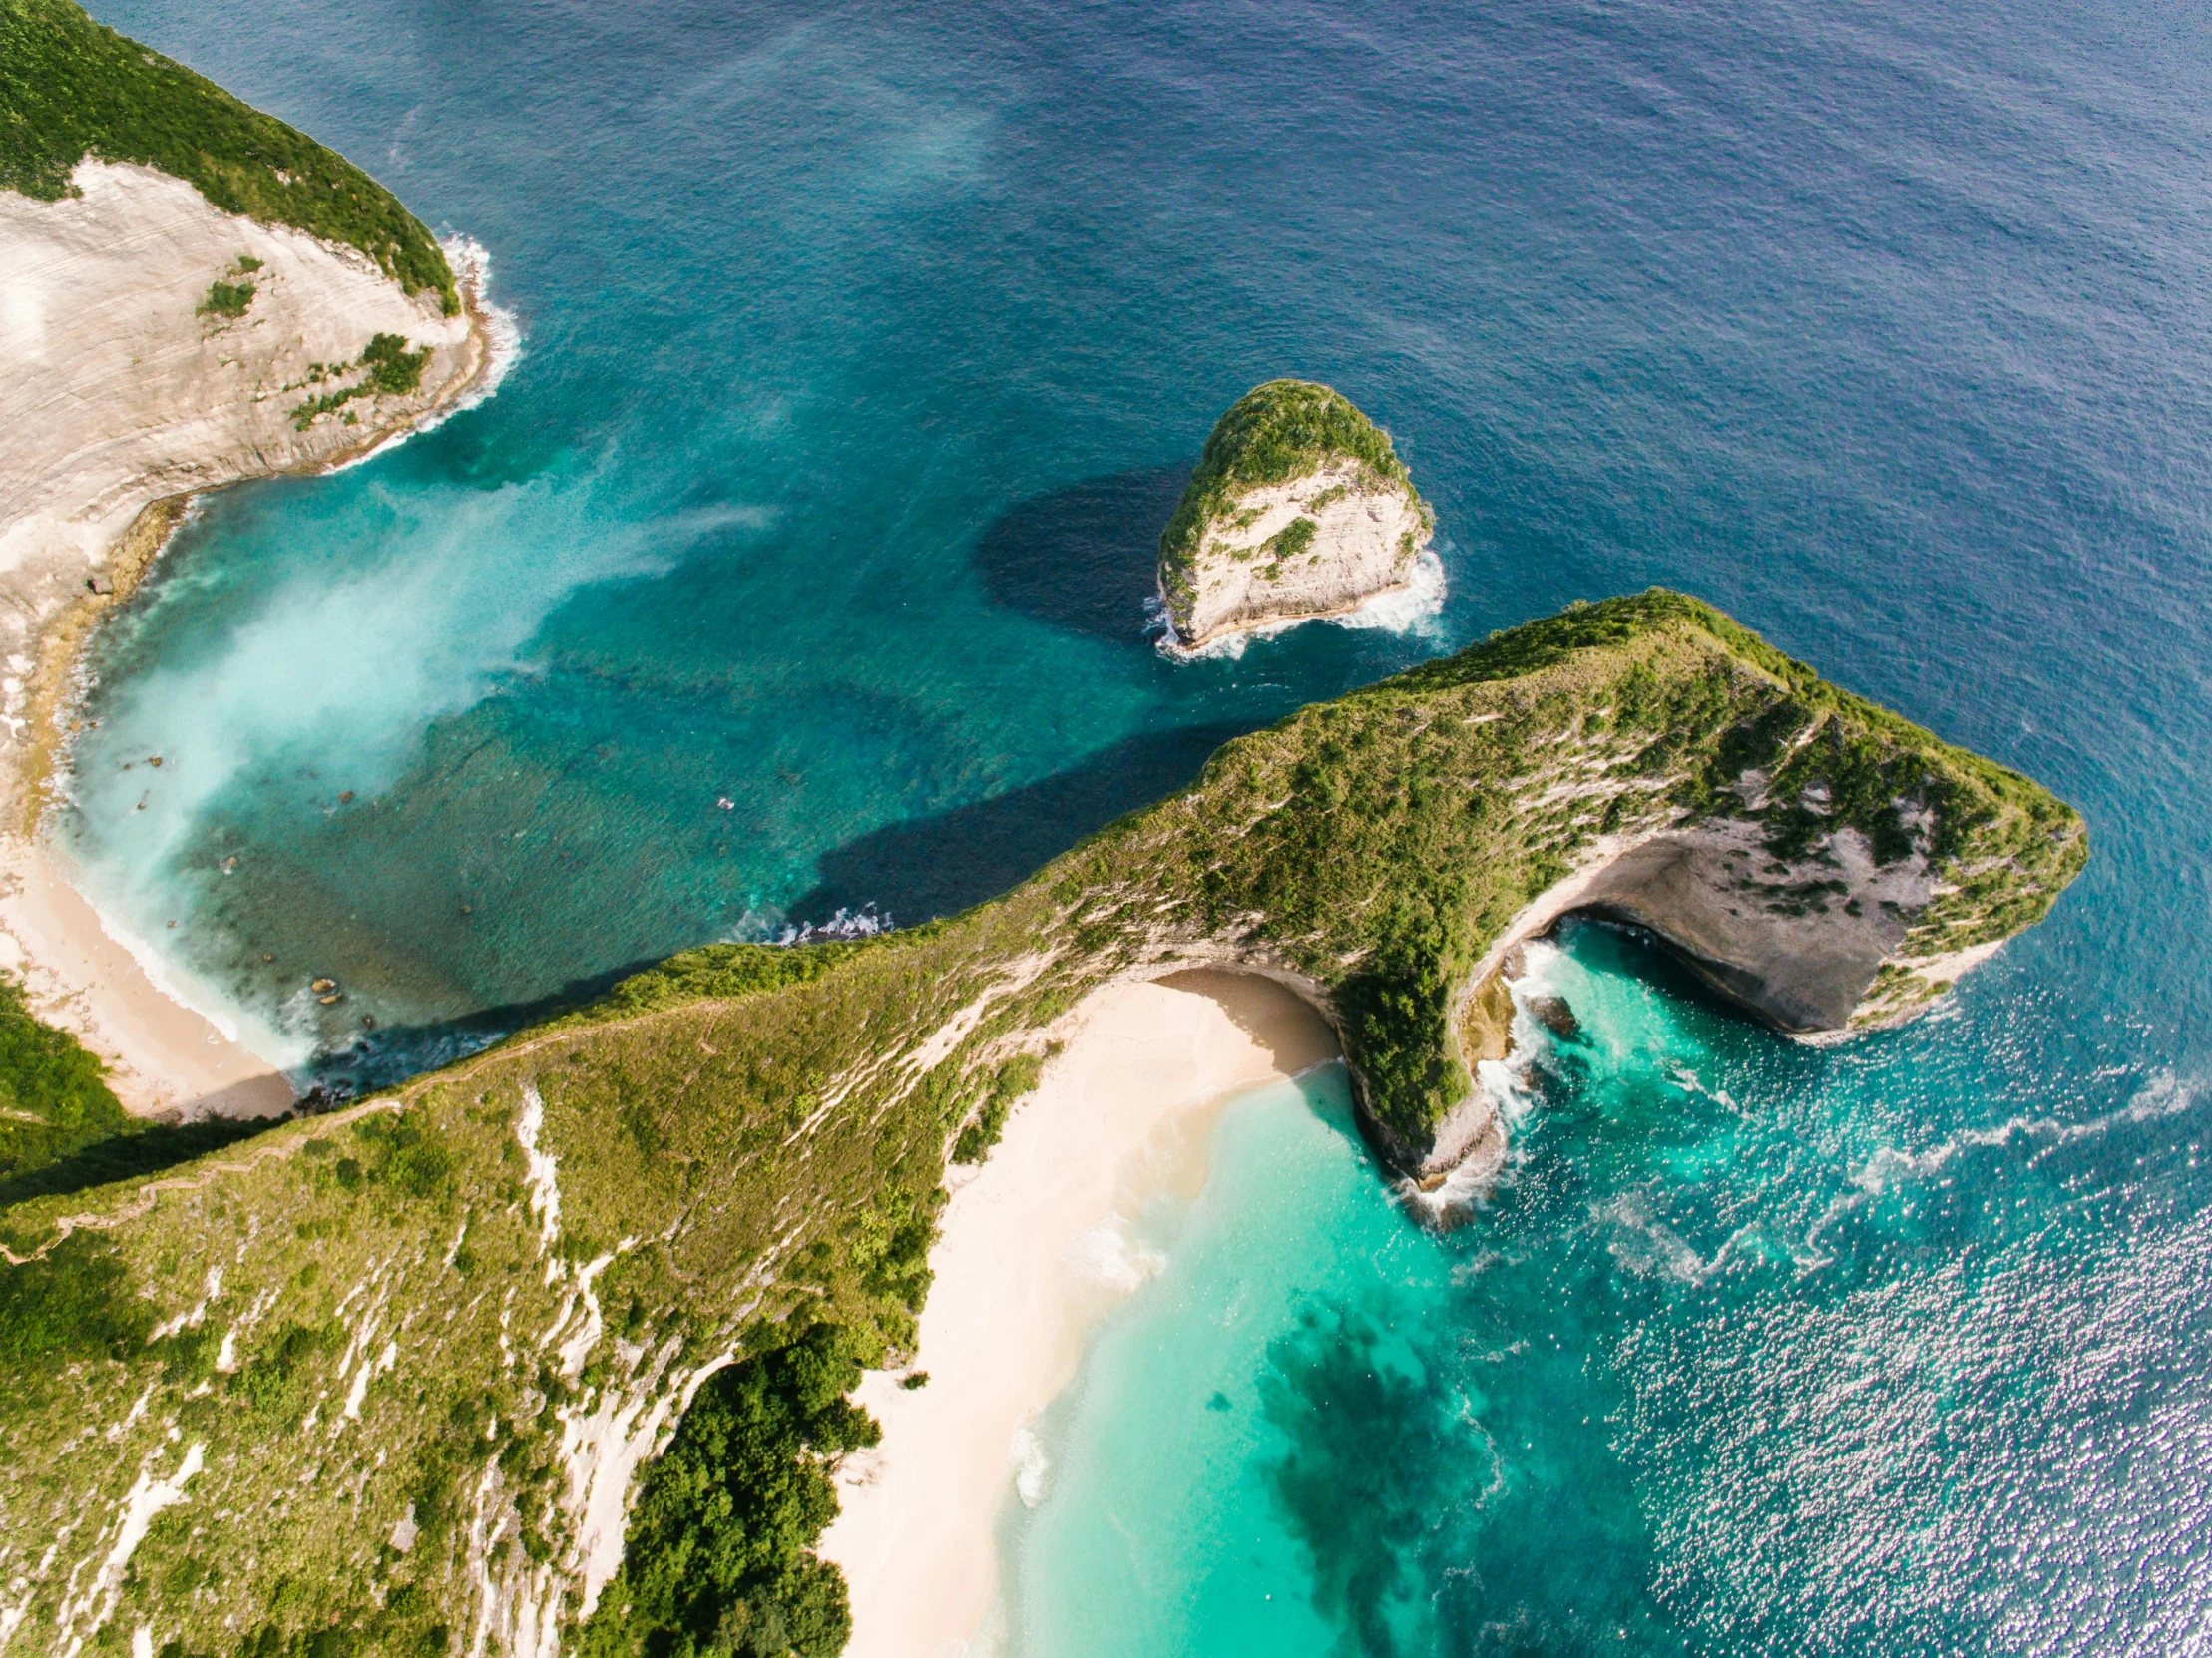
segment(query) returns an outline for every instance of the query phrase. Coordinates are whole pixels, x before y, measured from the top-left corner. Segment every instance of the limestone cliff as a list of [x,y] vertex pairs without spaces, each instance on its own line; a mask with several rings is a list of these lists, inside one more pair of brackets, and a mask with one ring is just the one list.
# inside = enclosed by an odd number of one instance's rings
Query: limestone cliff
[[1324,385],[1279,379],[1252,389],[1220,418],[1162,539],[1158,586],[1178,644],[1190,649],[1240,631],[1350,612],[1368,599],[1404,588],[1433,530],[1434,515],[1415,489],[1389,438],[1342,396]]
[[467,314],[447,315],[434,289],[409,293],[359,251],[216,208],[192,185],[145,167],[86,160],[75,171],[76,196],[50,202],[0,191],[0,249],[11,275],[0,327],[8,368],[0,377],[0,576],[10,581],[19,614],[79,592],[138,512],[161,497],[331,460],[451,399],[483,367],[484,345]]
[[[1232,741],[1185,790],[1103,829],[1003,898],[921,929],[791,947],[716,945],[680,956],[579,1011],[344,1114],[287,1123],[188,1168],[83,1191],[57,1181],[0,1209],[0,1629],[14,1653],[140,1649],[297,1651],[334,1629],[353,1652],[617,1650],[607,1626],[681,1572],[686,1544],[636,1497],[639,1473],[713,1377],[832,1321],[877,1359],[911,1346],[948,1154],[981,1151],[1100,986],[1207,965],[1265,974],[1311,1001],[1340,1035],[1367,1130],[1403,1172],[1479,1171],[1503,1133],[1473,1067],[1498,1048],[1501,958],[1565,912],[1595,909],[1649,923],[1741,1002],[1792,1031],[1893,1020],[1931,1003],[1964,964],[2041,919],[2089,855],[2082,819],[2040,786],[1833,686],[1698,601],[1654,590],[1530,623]],[[816,1582],[803,1511],[761,1528],[790,1551],[789,1582]],[[764,1504],[812,1465],[783,1452],[744,1464]]]

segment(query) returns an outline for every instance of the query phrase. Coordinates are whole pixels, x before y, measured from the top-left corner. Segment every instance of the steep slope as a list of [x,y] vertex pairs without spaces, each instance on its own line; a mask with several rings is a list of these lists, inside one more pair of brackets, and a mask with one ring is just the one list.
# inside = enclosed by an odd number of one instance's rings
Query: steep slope
[[278,472],[322,469],[421,424],[481,384],[494,365],[475,256],[457,273],[436,239],[392,195],[343,158],[181,66],[98,24],[70,0],[0,0],[0,648],[13,664],[0,687],[0,932],[33,997],[98,1051],[124,1104],[143,1113],[282,1109],[292,1089],[265,1064],[164,994],[98,924],[32,831],[46,805],[81,650],[101,618],[131,593],[199,492]]
[[93,20],[74,0],[0,0],[0,188],[38,200],[59,201],[77,194],[76,171],[85,159],[144,166],[189,183],[220,212],[294,228],[321,241],[355,248],[410,295],[428,289],[448,316],[462,309],[453,273],[435,239],[390,192],[343,158],[285,123],[251,108],[209,80]]
[[1256,387],[1224,413],[1207,440],[1201,460],[1162,536],[1158,579],[1177,643],[1192,649],[1235,632],[1349,612],[1371,597],[1404,589],[1434,527],[1433,513],[1414,488],[1388,437],[1342,396],[1324,385],[1281,379]]
[[[805,1552],[823,1517],[812,1476],[865,1428],[826,1411],[820,1388],[910,1341],[947,1154],[980,1153],[1066,1016],[1103,983],[1210,961],[1269,975],[1310,999],[1341,1034],[1370,1129],[1408,1170],[1494,1141],[1468,1073],[1483,1043],[1487,977],[1512,941],[1589,896],[1665,930],[1703,914],[1667,896],[1685,859],[1694,892],[1737,892],[1750,921],[1677,941],[1719,987],[1782,1024],[1803,1010],[1849,1025],[1903,1018],[1943,993],[1953,968],[2038,920],[2087,857],[2081,820],[2041,788],[1831,686],[1701,603],[1660,591],[1571,610],[1231,742],[1189,791],[1113,824],[1003,898],[950,921],[862,943],[700,949],[624,985],[607,1001],[345,1114],[289,1124],[156,1181],[43,1197],[0,1212],[0,1356],[18,1382],[0,1401],[0,1642],[62,1652],[95,1633],[192,1654],[328,1650],[551,1652],[568,1629],[592,1652],[635,1652],[651,1630],[781,1629],[801,1651],[834,1651],[843,1602]],[[736,1499],[759,1519],[713,1591],[680,1567]],[[693,1436],[632,1521],[634,1478],[704,1384],[716,1415]],[[1807,1002],[1776,993],[1769,928],[1836,955]],[[698,1445],[726,1442],[752,1460],[714,1464]],[[716,1496],[714,1466],[757,1470]]]

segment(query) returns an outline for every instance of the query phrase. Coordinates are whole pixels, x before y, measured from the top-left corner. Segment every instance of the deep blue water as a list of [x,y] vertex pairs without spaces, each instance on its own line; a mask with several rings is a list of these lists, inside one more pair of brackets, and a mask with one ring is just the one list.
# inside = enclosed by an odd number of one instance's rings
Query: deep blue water
[[[102,643],[75,813],[58,827],[99,899],[273,1051],[341,1073],[405,1067],[641,959],[873,906],[904,922],[979,898],[1192,771],[1218,737],[1564,603],[1661,582],[1706,596],[1841,682],[2049,783],[2089,816],[2094,861],[2051,920],[1978,974],[1941,1019],[1814,1055],[1737,1028],[1691,1032],[1689,1069],[1741,1105],[1741,1133],[1669,1093],[1659,1057],[1561,1077],[1491,1211],[1449,1245],[1525,1262],[1436,1313],[1435,1351],[1549,1350],[1467,1398],[1484,1437],[1542,1451],[1510,1524],[1460,1527],[1474,1472],[1449,1439],[1380,1472],[1409,1516],[1381,1635],[1341,1595],[1317,1615],[1355,1651],[2172,1650],[2208,1628],[2201,1495],[2212,1458],[2201,1144],[2212,1060],[2211,824],[2212,14],[2176,5],[1625,4],[752,8],[131,0],[99,14],[348,151],[428,220],[487,244],[527,353],[494,400],[362,468],[216,498]],[[1224,663],[1170,664],[1142,635],[1151,542],[1214,414],[1252,382],[1286,372],[1332,381],[1388,426],[1437,510],[1451,598],[1425,633],[1305,628]],[[1688,1288],[1574,1232],[1640,1201],[1712,1274]],[[1328,1307],[1259,1347],[1280,1386],[1366,1339]],[[1587,998],[1659,996],[1634,1029],[1711,1016],[1593,945]],[[1364,1532],[1349,1524],[1282,1555],[1286,1594],[1339,1580]],[[1357,1412],[1299,1428],[1314,1456],[1394,1440]],[[326,1014],[301,993],[327,971],[348,999]]]

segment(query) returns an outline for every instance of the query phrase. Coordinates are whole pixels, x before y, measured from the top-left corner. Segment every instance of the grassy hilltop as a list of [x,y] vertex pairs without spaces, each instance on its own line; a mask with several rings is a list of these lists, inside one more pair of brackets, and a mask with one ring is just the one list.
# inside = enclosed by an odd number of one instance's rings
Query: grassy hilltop
[[[1224,746],[1189,791],[1111,824],[1006,896],[948,921],[859,943],[698,949],[623,985],[609,998],[362,1108],[285,1125],[152,1180],[45,1194],[0,1211],[0,1238],[24,1264],[0,1264],[0,1582],[24,1652],[147,1638],[173,1656],[459,1652],[581,1619],[590,1559],[609,1560],[620,1492],[633,1488],[628,1554],[567,1648],[596,1654],[834,1653],[844,1637],[842,1585],[808,1551],[831,1507],[825,1462],[873,1432],[841,1399],[858,1370],[912,1344],[947,1155],[979,1152],[1010,1097],[1032,1082],[1053,1022],[1106,979],[1207,955],[1261,966],[1303,985],[1338,1025],[1370,1117],[1417,1144],[1468,1085],[1448,1022],[1471,969],[1516,913],[1606,837],[1745,811],[1744,772],[1771,774],[1759,820],[1778,854],[1810,858],[1848,826],[1886,858],[1925,857],[1944,880],[1900,954],[1931,959],[2037,921],[2087,856],[2080,819],[2040,787],[1829,685],[1702,603],[1659,591],[1569,610]],[[149,1523],[124,1565],[108,1566],[133,1495]],[[632,1488],[631,1469],[681,1421],[672,1444]]]
[[191,183],[218,208],[360,249],[409,293],[433,288],[450,316],[461,306],[453,274],[434,237],[387,190],[354,165],[281,121],[254,110],[209,80],[95,21],[72,0],[0,0],[0,187],[46,201],[68,195],[72,170],[88,155],[111,162],[142,164]]
[[1377,485],[1399,485],[1430,517],[1389,437],[1344,396],[1324,384],[1280,378],[1255,387],[1224,412],[1209,435],[1196,468],[1162,534],[1159,570],[1163,593],[1180,614],[1192,597],[1192,571],[1209,527],[1250,490],[1307,476],[1331,461],[1354,460]]

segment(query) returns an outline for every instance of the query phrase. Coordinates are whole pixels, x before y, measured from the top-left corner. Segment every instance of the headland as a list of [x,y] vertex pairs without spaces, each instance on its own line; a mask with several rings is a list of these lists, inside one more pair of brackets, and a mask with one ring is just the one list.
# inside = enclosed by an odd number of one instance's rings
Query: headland
[[481,388],[496,365],[478,262],[456,263],[390,194],[335,154],[172,62],[95,23],[68,0],[11,0],[0,21],[10,67],[1,79],[7,138],[0,146],[0,258],[11,274],[0,326],[8,368],[0,377],[0,641],[9,662],[0,697],[0,932],[39,1012],[77,1035],[108,1062],[119,1098],[146,1115],[263,1114],[291,1103],[290,1084],[226,1033],[171,995],[137,952],[70,890],[67,864],[39,838],[39,821],[57,799],[82,651],[102,617],[132,594],[199,493],[253,478],[328,469],[435,418]]
[[[1188,789],[1104,829],[1001,898],[945,921],[862,940],[688,951],[582,1009],[342,1114],[290,1122],[159,1177],[31,1198],[0,1215],[22,1291],[0,1339],[45,1330],[0,1421],[20,1456],[0,1477],[0,1508],[27,1526],[97,1516],[44,1566],[27,1554],[7,1612],[29,1638],[65,1646],[124,1613],[97,1581],[143,1484],[190,1491],[193,1527],[131,1533],[131,1582],[180,1583],[188,1557],[233,1562],[209,1592],[141,1594],[127,1616],[197,1652],[237,1626],[351,1627],[389,1647],[462,1628],[486,1650],[626,1652],[758,1619],[834,1652],[861,1606],[813,1548],[873,1428],[844,1402],[866,1373],[933,1372],[911,1402],[943,1435],[892,1425],[879,1475],[835,1548],[859,1570],[894,1546],[925,1466],[959,1482],[962,1515],[1010,1484],[1001,1428],[1067,1365],[1064,1336],[1001,1357],[1028,1385],[965,1384],[956,1340],[940,1372],[928,1320],[940,1272],[948,1329],[981,1317],[973,1300],[1050,1291],[996,1278],[989,1192],[1063,1191],[1071,1223],[1094,1211],[1123,1164],[1079,1124],[1087,1112],[1143,1127],[1075,1088],[1085,1028],[1145,982],[1201,968],[1257,976],[1310,1009],[1342,1048],[1362,1126],[1406,1194],[1479,1174],[1505,1130],[1476,1078],[1496,1025],[1494,974],[1516,940],[1576,909],[1636,915],[1748,1010],[1799,1032],[1862,1029],[1910,1016],[1948,994],[1955,970],[2041,918],[2087,859],[2081,818],[2039,786],[1831,685],[1705,604],[1658,590],[1567,610],[1233,740]],[[947,1565],[953,1624],[976,1603],[973,1541]],[[1817,973],[1781,973],[1809,944],[1826,950]],[[703,1558],[751,1563],[727,1578],[683,1565]],[[859,1594],[904,1596],[900,1567]],[[26,1325],[62,1295],[73,1316]]]

